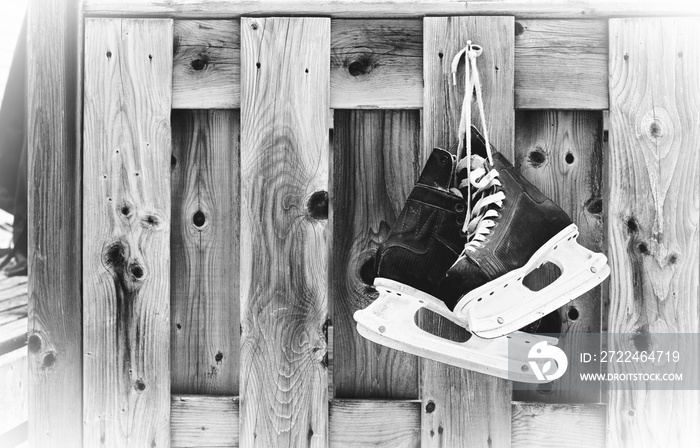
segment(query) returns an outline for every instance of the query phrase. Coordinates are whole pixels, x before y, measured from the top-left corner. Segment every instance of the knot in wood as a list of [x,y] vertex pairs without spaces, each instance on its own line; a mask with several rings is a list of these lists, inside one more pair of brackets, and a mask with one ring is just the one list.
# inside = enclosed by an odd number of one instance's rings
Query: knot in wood
[[329,198],[328,192],[324,190],[313,192],[309,198],[307,202],[307,212],[310,217],[317,220],[324,220],[328,218]]
[[641,126],[640,133],[655,144],[658,145],[663,142],[668,140],[668,136],[672,134],[673,128],[673,121],[669,113],[663,108],[659,107],[655,107],[646,113],[642,118],[640,125]]
[[355,60],[348,64],[348,71],[350,75],[355,77],[369,74],[374,68],[377,64],[376,64],[372,55],[370,54],[362,54]]

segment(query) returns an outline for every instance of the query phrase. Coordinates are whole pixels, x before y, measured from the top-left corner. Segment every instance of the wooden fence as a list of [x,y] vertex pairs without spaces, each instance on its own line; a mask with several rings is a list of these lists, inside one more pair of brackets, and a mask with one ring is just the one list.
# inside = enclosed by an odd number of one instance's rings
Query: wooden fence
[[469,39],[486,48],[479,61],[492,140],[523,174],[569,213],[580,229],[583,245],[608,254],[612,268],[611,279],[558,311],[565,344],[576,344],[584,333],[698,333],[698,148],[700,144],[700,9],[688,7],[694,17],[632,17],[684,12],[671,1],[663,13],[656,2],[477,2],[267,2],[91,0],[75,2],[33,0],[29,12],[30,269],[29,304],[30,440],[36,446],[169,446],[185,447],[280,446],[386,447],[679,446],[698,438],[698,391],[612,391],[586,395],[568,390],[575,371],[556,383],[513,393],[510,382],[406,355],[368,342],[357,335],[351,314],[374,299],[360,268],[387,234],[432,147],[454,144],[462,90],[451,83],[450,59]]

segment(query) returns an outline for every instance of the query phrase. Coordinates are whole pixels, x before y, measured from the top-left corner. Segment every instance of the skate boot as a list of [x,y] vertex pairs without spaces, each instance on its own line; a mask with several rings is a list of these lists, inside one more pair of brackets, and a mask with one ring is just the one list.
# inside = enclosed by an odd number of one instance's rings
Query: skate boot
[[[482,137],[472,126],[471,138],[467,139],[466,155],[457,165],[457,171],[464,171],[464,179],[459,185],[460,191],[468,200],[468,218],[461,229],[468,239],[456,262],[447,272],[439,287],[439,296],[472,333],[484,338],[498,338],[524,327],[553,311],[599,284],[610,274],[606,256],[589,250],[577,244],[578,229],[565,212],[524,178],[502,154],[491,149],[486,131]],[[552,283],[538,291],[529,290],[522,281],[529,273],[546,263],[552,263],[560,269],[561,275]],[[476,75],[474,86],[484,131],[486,126],[475,63],[475,55],[467,53],[468,65]],[[462,143],[466,127],[470,125],[471,93],[463,104],[459,138]],[[459,54],[453,62],[453,73],[459,61]]]
[[536,343],[544,340],[556,345],[555,339],[517,332],[506,338],[484,339],[470,335],[466,341],[460,342],[445,339],[425,331],[416,325],[416,315],[423,307],[436,313],[465,328],[464,323],[459,321],[442,301],[435,296],[447,270],[455,263],[466,242],[460,231],[466,216],[467,203],[453,187],[455,175],[455,159],[450,153],[441,149],[434,149],[404,207],[387,238],[378,249],[375,260],[375,286],[380,296],[365,309],[354,313],[358,332],[367,339],[398,350],[475,371],[513,380],[528,382],[540,382],[528,370],[527,350]]

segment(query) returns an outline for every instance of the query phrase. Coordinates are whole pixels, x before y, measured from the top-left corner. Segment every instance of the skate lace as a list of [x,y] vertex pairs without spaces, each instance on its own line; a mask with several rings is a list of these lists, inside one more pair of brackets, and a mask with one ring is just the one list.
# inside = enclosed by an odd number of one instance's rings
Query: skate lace
[[[485,115],[480,80],[476,62],[476,58],[482,54],[482,48],[468,40],[467,46],[455,55],[451,66],[454,86],[457,82],[457,70],[462,57],[465,56],[465,92],[462,104],[459,131],[458,154],[461,155],[466,146],[466,154],[458,162],[456,168],[456,174],[467,168],[468,176],[459,183],[459,188],[467,187],[467,218],[464,223],[462,231],[467,237],[467,242],[458,260],[464,257],[468,251],[474,252],[483,246],[496,223],[494,219],[500,218],[500,214],[494,207],[502,208],[505,194],[497,188],[501,186],[498,171],[492,168],[488,170],[484,167],[493,167],[493,161]],[[488,165],[484,164],[479,167],[472,167],[472,154],[471,135],[467,135],[471,125],[471,104],[473,91],[475,95],[482,126],[488,160]],[[455,189],[457,194],[462,195],[460,191]]]

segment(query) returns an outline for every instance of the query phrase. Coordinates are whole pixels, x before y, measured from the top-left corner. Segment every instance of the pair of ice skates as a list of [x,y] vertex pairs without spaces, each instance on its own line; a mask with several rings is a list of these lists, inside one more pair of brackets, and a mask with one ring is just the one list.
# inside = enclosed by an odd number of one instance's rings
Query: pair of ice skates
[[[492,150],[486,134],[482,136],[471,124],[471,93],[475,90],[484,129],[486,128],[475,60],[482,50],[470,44],[454,58],[453,73],[463,53],[467,60],[466,94],[462,109],[458,154],[467,153],[460,161],[447,150],[434,149],[394,226],[376,253],[374,285],[380,295],[369,307],[354,314],[358,332],[365,338],[392,348],[474,371],[523,382],[540,382],[529,368],[528,353],[533,345],[543,341],[556,345],[556,339],[517,331],[567,303],[600,283],[610,274],[605,255],[592,252],[577,243],[578,229],[565,212],[524,178],[501,153]],[[417,312],[423,308],[438,314],[469,331],[472,335],[463,343],[437,336],[419,328],[416,323]],[[548,262],[557,266],[562,273],[553,283],[538,291],[531,290],[522,283],[528,274]]]

